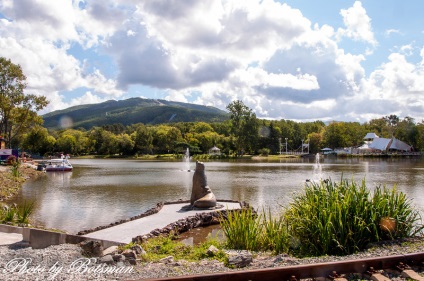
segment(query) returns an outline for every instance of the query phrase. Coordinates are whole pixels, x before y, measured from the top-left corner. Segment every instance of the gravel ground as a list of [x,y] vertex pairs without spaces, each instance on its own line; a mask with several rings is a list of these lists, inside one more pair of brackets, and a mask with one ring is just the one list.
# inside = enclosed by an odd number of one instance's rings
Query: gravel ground
[[[45,249],[34,250],[23,244],[15,244],[9,247],[5,246],[0,247],[0,280],[129,280],[187,275],[202,274],[235,270],[227,268],[220,262],[213,260],[203,260],[199,262],[173,261],[166,263],[151,263],[139,262],[134,266],[127,264],[116,265],[96,264],[95,261],[84,257],[79,246],[67,244],[52,246]],[[399,242],[385,243],[372,246],[366,251],[352,255],[340,257],[329,256],[299,259],[285,255],[275,256],[264,253],[254,253],[254,258],[250,266],[240,270],[277,267],[356,259],[420,252],[424,251],[424,238],[416,238]],[[109,272],[97,273],[95,271],[117,270],[121,271],[113,273]]]

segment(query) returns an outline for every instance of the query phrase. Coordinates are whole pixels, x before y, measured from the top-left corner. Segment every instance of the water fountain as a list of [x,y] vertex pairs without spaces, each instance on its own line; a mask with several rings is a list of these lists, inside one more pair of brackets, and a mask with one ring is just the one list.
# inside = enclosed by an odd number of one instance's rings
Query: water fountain
[[190,159],[189,148],[187,148],[184,156],[183,157],[183,161],[184,165],[183,170],[184,171],[190,172],[191,171],[190,166]]
[[320,161],[320,155],[318,152],[315,157],[315,162],[314,166],[313,179],[314,181],[318,181],[322,179],[322,167]]

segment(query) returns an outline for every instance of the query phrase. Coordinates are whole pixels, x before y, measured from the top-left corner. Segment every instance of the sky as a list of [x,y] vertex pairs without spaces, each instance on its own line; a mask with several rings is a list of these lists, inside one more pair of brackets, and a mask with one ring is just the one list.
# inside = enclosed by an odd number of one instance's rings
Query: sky
[[282,1],[274,0],[203,0],[0,0],[0,55],[21,66],[27,78],[26,93],[46,96],[50,103],[40,114],[77,105],[137,97],[185,102],[213,106],[224,110],[233,100],[240,100],[260,118],[302,121],[352,121],[363,122],[393,114],[403,117],[413,117],[417,123],[424,119],[424,0],[371,0],[355,1],[325,0],[321,1],[299,0]]

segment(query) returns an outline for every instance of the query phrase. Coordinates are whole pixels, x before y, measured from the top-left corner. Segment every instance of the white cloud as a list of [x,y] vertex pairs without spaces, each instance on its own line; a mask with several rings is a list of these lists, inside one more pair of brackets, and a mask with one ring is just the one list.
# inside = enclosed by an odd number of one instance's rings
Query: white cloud
[[[378,46],[367,10],[358,0],[350,8],[342,9],[339,15],[333,15],[344,21],[344,27],[336,29],[327,23],[312,23],[298,10],[274,0],[218,1],[172,1],[166,0],[146,1],[124,0],[59,0],[55,1],[5,0],[0,3],[0,9],[4,18],[0,20],[0,54],[21,65],[28,78],[28,92],[46,95],[51,102],[47,110],[62,109],[67,106],[129,96],[126,91],[140,95],[146,94],[138,89],[153,89],[154,97],[186,102],[194,99],[196,103],[216,106],[223,109],[233,100],[240,99],[260,116],[266,118],[342,120],[346,118],[365,121],[366,117],[387,115],[389,111],[420,117],[424,111],[423,88],[424,49],[419,40],[395,43],[401,47],[385,46],[386,50],[394,50],[383,63],[369,62]],[[392,36],[400,30],[387,28],[377,32],[392,41],[406,36]],[[380,65],[377,69],[364,71],[365,64]],[[421,58],[415,61],[419,50]]]
[[103,102],[107,100],[109,100],[104,98],[94,95],[89,91],[84,94],[84,95],[77,98],[72,99],[67,107],[72,106],[84,104],[91,104]]
[[385,31],[385,36],[388,37],[389,37],[393,34],[403,34],[399,31],[401,30],[395,29],[389,29]]
[[374,36],[371,25],[371,20],[367,14],[360,1],[355,1],[354,6],[346,10],[342,9],[340,13],[342,15],[343,19],[346,29],[339,28],[337,32],[339,37],[345,36],[354,40],[359,41],[364,41],[369,43],[373,45],[377,45],[377,42]]
[[389,57],[388,62],[383,64],[380,68],[371,73],[369,80],[365,83],[364,92],[369,93],[369,99],[375,101],[373,104],[381,103],[387,106],[386,110],[390,109],[399,111],[402,116],[415,116],[422,117],[422,113],[424,109],[424,69],[423,65],[416,65],[408,62],[405,56],[399,53],[392,53]]
[[[69,53],[72,45],[79,44],[84,48],[88,48],[98,44],[118,27],[120,12],[115,11],[112,7],[103,7],[101,2],[91,1],[87,8],[80,10],[78,5],[80,1],[59,0],[55,1],[44,1],[17,0],[12,2],[2,2],[0,7],[6,18],[0,21],[0,55],[9,58],[14,62],[21,65],[27,78],[28,85],[27,90],[33,93],[46,96],[50,101],[49,108],[60,109],[68,104],[62,100],[66,98],[58,92],[65,91],[71,91],[78,88],[85,87],[92,89],[99,94],[111,95],[117,97],[123,94],[122,90],[117,89],[116,80],[105,78],[98,68],[91,72],[84,68],[84,62]],[[80,102],[86,101],[81,97]]]

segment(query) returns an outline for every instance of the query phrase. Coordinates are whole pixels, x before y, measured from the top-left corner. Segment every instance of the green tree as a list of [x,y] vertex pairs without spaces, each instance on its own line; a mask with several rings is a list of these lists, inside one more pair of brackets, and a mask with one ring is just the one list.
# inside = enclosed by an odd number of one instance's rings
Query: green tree
[[391,133],[391,136],[389,137],[393,137],[398,124],[400,119],[399,118],[397,115],[391,115],[383,117],[383,119],[386,123],[390,129]]
[[379,137],[388,138],[392,137],[391,129],[384,118],[380,118],[378,119],[373,119],[368,122],[364,124],[364,126],[367,132],[372,132],[378,135]]
[[417,129],[418,133],[417,140],[417,145],[416,149],[423,152],[424,150],[424,119],[423,121],[417,124]]
[[190,132],[198,133],[213,132],[214,132],[214,130],[211,125],[207,124],[209,123],[201,122],[197,122],[190,130]]
[[152,152],[153,144],[153,134],[151,129],[140,123],[141,124],[137,124],[137,126],[135,130],[131,135],[133,140],[134,140],[134,146],[136,151],[140,153],[144,153],[149,154]]
[[413,118],[406,116],[403,120],[398,122],[397,124],[397,128],[395,132],[395,137],[407,143],[415,148],[417,148],[419,141],[419,132],[417,127]]
[[258,136],[258,122],[256,116],[251,109],[246,106],[242,101],[236,100],[229,104],[227,107],[230,113],[231,125],[231,133],[235,140],[235,144],[237,151],[238,155],[243,155],[246,151],[250,151],[254,149],[257,144]]
[[323,138],[322,134],[313,132],[308,135],[309,143],[309,152],[314,154],[320,152],[320,149],[322,149],[322,142]]
[[23,73],[20,65],[16,65],[6,58],[0,57],[0,135],[4,136],[9,147],[14,140],[14,139],[22,135],[27,130],[33,126],[42,124],[42,118],[36,112],[42,109],[49,103],[44,96],[27,95],[23,92],[26,87],[26,77]]
[[326,127],[325,131],[323,136],[325,145],[331,148],[337,148],[358,146],[363,143],[363,137],[365,136],[366,132],[365,128],[356,122],[333,122]]
[[86,132],[80,130],[72,129],[67,129],[61,133],[57,139],[57,143],[56,146],[59,151],[74,155],[79,155],[91,152],[92,144]]
[[32,128],[28,133],[24,135],[21,144],[21,148],[32,153],[37,153],[41,155],[45,155],[47,153],[52,153],[56,142],[55,138],[49,134],[46,128],[39,126]]
[[116,138],[119,153],[122,153],[124,155],[129,155],[133,154],[134,150],[135,143],[128,134],[119,134]]
[[153,143],[155,147],[159,152],[163,153],[174,152],[174,150],[176,143],[184,141],[183,140],[180,130],[178,128],[165,125],[160,125],[155,128]]
[[56,144],[56,148],[57,150],[66,154],[72,154],[75,149],[77,142],[75,137],[69,134],[63,134],[57,139]]

